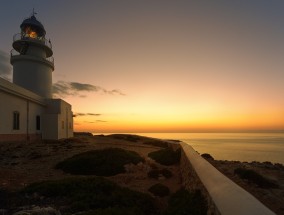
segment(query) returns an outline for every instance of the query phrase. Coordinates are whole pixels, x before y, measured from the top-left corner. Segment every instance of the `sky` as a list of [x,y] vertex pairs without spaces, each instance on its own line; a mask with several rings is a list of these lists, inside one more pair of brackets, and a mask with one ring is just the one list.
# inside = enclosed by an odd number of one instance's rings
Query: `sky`
[[1,40],[0,45],[0,77],[11,80],[12,68],[9,62],[9,54],[12,47],[13,35],[20,32],[20,23],[31,14],[34,7],[37,13],[36,17],[44,26],[53,46],[55,65],[53,76],[54,97],[59,97],[72,104],[74,115],[74,127],[76,131],[86,131],[99,133],[158,132],[223,132],[284,131],[284,1],[278,0],[197,0],[137,0],[48,0],[1,0],[0,11]]

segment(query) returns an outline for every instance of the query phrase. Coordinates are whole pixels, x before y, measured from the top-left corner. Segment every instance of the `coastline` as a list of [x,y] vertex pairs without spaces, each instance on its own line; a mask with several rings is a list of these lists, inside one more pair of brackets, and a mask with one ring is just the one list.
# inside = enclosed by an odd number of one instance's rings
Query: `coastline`
[[[254,132],[246,133],[218,133],[213,133],[128,133],[131,135],[138,135],[162,139],[177,139],[187,143],[200,153],[208,153],[212,155],[215,159],[222,160],[236,161],[247,162],[266,162],[279,163],[284,165],[284,132],[270,133],[252,133]],[[108,136],[108,133],[104,134]]]
[[[0,179],[1,189],[13,190],[17,190],[25,187],[31,183],[47,180],[57,180],[71,176],[59,170],[54,169],[56,163],[67,158],[79,153],[97,149],[101,149],[111,147],[121,148],[138,152],[142,156],[147,159],[146,165],[131,166],[128,170],[128,174],[120,174],[116,176],[107,177],[112,181],[122,186],[128,187],[135,190],[148,193],[147,188],[158,181],[147,178],[147,174],[152,161],[147,158],[149,153],[160,149],[160,147],[151,145],[140,144],[140,142],[133,141],[133,138],[126,138],[122,135],[119,136],[124,138],[115,138],[102,135],[93,136],[84,134],[73,138],[60,141],[55,141],[43,143],[22,143],[2,144],[0,147],[1,156],[0,165],[0,173],[3,177]],[[250,192],[268,207],[278,214],[283,214],[284,210],[283,206],[284,204],[283,199],[279,198],[284,191],[284,169],[282,165],[278,168],[272,168],[274,164],[256,162],[252,163],[233,161],[220,161],[210,159],[209,162],[225,175]],[[281,189],[265,189],[259,188],[246,181],[242,180],[235,175],[233,170],[239,166],[243,166],[247,168],[252,168],[259,171],[267,177],[271,178],[279,183]],[[182,183],[178,165],[168,167],[174,176],[171,180],[167,180],[161,179],[163,183],[170,188],[172,193],[182,187]],[[141,143],[151,140],[157,140],[163,142],[166,140],[161,140],[139,136]],[[159,207],[166,207],[166,199],[159,198]]]

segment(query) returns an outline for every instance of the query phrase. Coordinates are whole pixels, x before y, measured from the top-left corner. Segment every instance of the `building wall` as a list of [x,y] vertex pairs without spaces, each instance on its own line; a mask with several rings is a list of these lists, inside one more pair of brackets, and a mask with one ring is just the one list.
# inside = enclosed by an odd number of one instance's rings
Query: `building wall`
[[73,137],[73,114],[71,109],[71,105],[64,101],[60,99],[47,99],[46,101],[47,105],[46,112],[44,115],[44,134],[43,139],[59,139]]
[[[46,99],[30,91],[12,83],[1,78],[0,79],[0,103],[1,101],[0,110],[0,142],[9,141],[22,141],[38,139],[59,139],[73,137],[73,115],[70,104],[60,99]],[[19,113],[19,129],[13,129],[13,114],[15,111]],[[37,130],[37,124],[36,117],[39,116],[40,122],[40,128]]]
[[73,114],[71,110],[71,105],[62,100],[61,101],[61,113],[59,117],[59,139],[64,138],[74,137],[73,136]]
[[[1,103],[0,108],[0,141],[8,141],[29,140],[39,138],[41,137],[41,130],[36,130],[36,117],[37,115],[41,116],[44,110],[44,106],[35,103],[27,99],[21,98],[2,91],[0,91],[0,99]],[[14,111],[19,113],[19,129],[13,129],[13,115]]]
[[46,140],[55,140],[59,139],[58,130],[58,114],[50,114],[44,113],[42,119],[43,117],[42,123],[43,121],[43,129],[42,138]]

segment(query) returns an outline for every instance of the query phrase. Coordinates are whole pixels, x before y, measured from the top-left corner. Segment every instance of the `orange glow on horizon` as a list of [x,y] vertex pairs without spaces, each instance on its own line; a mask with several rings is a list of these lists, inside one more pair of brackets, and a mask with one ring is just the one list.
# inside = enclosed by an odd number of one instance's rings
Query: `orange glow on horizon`
[[284,118],[279,118],[279,113],[261,113],[263,114],[256,113],[254,114],[251,113],[247,114],[237,114],[228,116],[216,115],[206,115],[202,117],[194,116],[190,117],[190,113],[188,116],[172,115],[173,116],[160,115],[156,116],[138,115],[124,115],[115,118],[111,117],[109,120],[104,117],[105,120],[95,120],[91,117],[74,118],[74,125],[75,131],[83,131],[107,133],[118,132],[124,132],[128,133],[135,132],[141,133],[146,132],[216,132],[229,132],[272,131],[277,131],[284,130]]

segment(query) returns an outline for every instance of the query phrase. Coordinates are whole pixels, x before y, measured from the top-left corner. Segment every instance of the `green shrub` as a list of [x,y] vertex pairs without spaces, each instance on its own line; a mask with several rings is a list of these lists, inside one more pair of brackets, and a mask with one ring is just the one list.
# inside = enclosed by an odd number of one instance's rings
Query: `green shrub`
[[243,168],[238,168],[234,170],[235,175],[236,174],[239,175],[240,178],[248,180],[248,181],[257,185],[262,188],[278,188],[279,186],[279,185],[268,179],[264,177],[258,173],[253,170],[251,170]]
[[145,160],[136,153],[137,152],[122,150],[124,149],[113,148],[109,148],[111,149],[107,149],[90,151],[76,155],[61,162],[56,165],[56,168],[61,169],[66,172],[77,175],[89,175],[106,176],[110,176],[125,172],[124,165],[131,163],[136,164]]
[[86,136],[93,137],[93,134],[89,132],[73,132],[73,133],[75,137],[78,136]]
[[202,154],[201,156],[206,159],[210,159],[214,160],[214,159],[210,154],[206,153]]
[[172,177],[172,172],[166,169],[158,170],[159,169],[156,169],[152,170],[148,172],[148,176],[149,178],[153,178],[157,179],[160,175],[165,176],[163,177],[168,178]]
[[166,148],[168,147],[168,143],[160,140],[149,140],[151,141],[146,141],[142,144],[148,145],[157,146],[157,147]]
[[125,140],[131,142],[136,142],[140,140],[141,139],[140,137],[136,135],[120,134],[113,134],[108,136],[112,137],[116,139],[123,140]]
[[156,196],[163,197],[169,195],[170,191],[168,187],[162,184],[158,183],[159,184],[156,184],[150,187],[148,190],[150,192],[154,195]]
[[173,165],[179,163],[180,160],[181,150],[179,149],[175,151],[174,150],[170,148],[166,148],[161,150],[152,152],[148,154],[148,156],[157,162],[163,165]]
[[80,215],[135,215],[143,215],[143,214],[139,209],[132,207],[127,208],[123,207],[119,207],[115,206],[116,207],[107,208],[103,209],[99,209],[91,211],[86,212],[84,213],[80,213]]
[[158,178],[160,174],[160,170],[154,169],[155,170],[150,170],[148,173],[148,177],[151,178],[158,179]]
[[186,215],[184,214],[193,215],[206,215],[207,213],[208,208],[206,199],[203,196],[199,190],[196,191],[192,193],[184,189],[181,189],[171,196],[169,200],[169,205],[166,211],[165,211],[164,215]]
[[153,204],[153,198],[146,194],[120,187],[114,183],[102,178],[95,178],[72,178],[53,181],[49,181],[33,184],[25,188],[22,192],[23,194],[33,196],[32,193],[37,193],[41,196],[43,196],[47,199],[57,207],[69,205],[65,212],[72,213],[80,211],[88,211],[92,210],[94,214],[103,214],[104,211],[107,214],[120,214],[120,213],[112,213],[116,208],[120,208],[121,213],[124,211],[130,211],[128,214],[132,211],[136,211],[136,214],[155,214],[156,210]]
[[171,178],[173,174],[172,173],[172,172],[167,169],[163,169],[162,168],[161,173],[165,178]]

